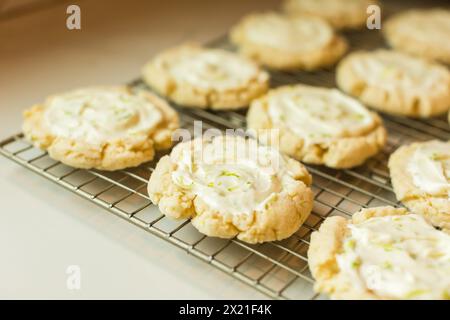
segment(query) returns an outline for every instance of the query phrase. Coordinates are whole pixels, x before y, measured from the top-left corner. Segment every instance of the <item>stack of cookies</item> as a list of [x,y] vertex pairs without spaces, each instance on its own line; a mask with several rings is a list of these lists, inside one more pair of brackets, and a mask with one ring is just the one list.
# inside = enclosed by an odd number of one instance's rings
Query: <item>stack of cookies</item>
[[[202,137],[180,143],[158,162],[148,184],[149,197],[162,213],[175,219],[191,219],[193,226],[206,235],[224,238],[235,238],[251,243],[282,240],[294,234],[308,217],[313,207],[312,177],[302,163],[338,169],[355,168],[384,149],[388,134],[377,111],[403,117],[428,118],[448,112],[450,107],[450,71],[443,63],[450,63],[450,10],[414,10],[396,15],[384,23],[383,32],[391,48],[348,53],[349,45],[339,31],[366,27],[367,7],[380,4],[374,0],[286,0],[282,12],[254,13],[242,18],[230,31],[230,40],[237,47],[237,52],[206,48],[196,44],[186,44],[160,52],[143,67],[142,76],[153,92],[122,87],[88,87],[53,96],[25,111],[24,135],[37,146],[48,151],[51,157],[73,167],[103,170],[118,170],[139,165],[153,159],[156,150],[171,149],[179,122],[177,113],[168,101],[182,107],[221,110],[248,109],[247,125],[253,137],[226,136]],[[310,269],[316,280],[316,290],[337,298],[397,299],[450,299],[450,142],[436,140],[403,146],[392,155],[389,162],[393,188],[399,200],[409,209],[388,207],[364,209],[348,220],[340,217],[327,218],[318,231],[312,233],[309,254]],[[270,89],[270,73],[279,70],[293,72],[301,70],[311,72],[335,66],[337,89],[297,84]]]

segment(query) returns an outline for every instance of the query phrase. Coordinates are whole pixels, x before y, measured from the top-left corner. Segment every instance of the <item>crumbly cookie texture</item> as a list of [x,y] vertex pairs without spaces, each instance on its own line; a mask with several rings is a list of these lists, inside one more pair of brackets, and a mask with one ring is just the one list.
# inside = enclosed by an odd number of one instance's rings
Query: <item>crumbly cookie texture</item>
[[337,84],[344,91],[359,98],[363,102],[376,109],[389,113],[406,116],[427,118],[444,113],[450,109],[450,71],[444,66],[399,52],[384,50],[378,50],[370,52],[356,52],[349,55],[340,62],[337,69]]
[[273,148],[258,145],[256,140],[230,136],[210,138],[199,138],[178,144],[168,156],[161,158],[149,180],[148,191],[151,200],[158,205],[163,214],[176,219],[191,218],[192,225],[205,235],[223,238],[236,238],[249,243],[259,243],[284,239],[296,232],[310,214],[313,203],[313,194],[310,188],[311,177],[303,165],[296,161],[282,155]]
[[437,9],[420,10],[416,9],[400,13],[394,16],[385,22],[383,29],[387,42],[394,48],[408,53],[450,64],[450,10],[441,9]]
[[301,161],[312,164],[320,164],[334,168],[348,168],[358,166],[377,153],[382,149],[386,141],[387,134],[380,117],[375,113],[371,112],[356,100],[343,94],[337,90],[301,85],[282,87],[272,90],[266,95],[252,102],[250,109],[247,115],[247,124],[261,143],[275,146],[285,153]]
[[172,134],[179,126],[178,115],[166,102],[154,95],[143,91],[135,93],[126,87],[93,87],[80,89],[50,97],[43,103],[35,105],[24,112],[23,132],[26,138],[36,146],[47,151],[52,158],[70,166],[78,168],[91,168],[110,171],[137,166],[142,163],[153,159],[156,150],[169,148],[172,144]]
[[398,200],[400,201],[413,212],[423,215],[429,222],[447,232],[450,232],[450,142],[445,142],[434,140],[432,141],[415,143],[401,147],[392,154],[389,160],[389,166],[392,184]]
[[317,231],[312,234],[308,254],[309,267],[315,280],[315,291],[329,295],[332,299],[448,299],[450,290],[449,273],[450,235],[433,228],[421,216],[407,212],[405,208],[379,207],[362,210],[354,214],[351,220],[338,216],[327,218]]
[[225,109],[233,109],[245,107],[255,98],[266,92],[269,86],[269,75],[253,62],[234,53],[219,49],[207,49],[194,44],[188,44],[167,50],[159,54],[144,66],[142,73],[144,81],[160,94],[183,106],[198,108]]
[[345,0],[284,0],[284,11],[291,15],[308,15],[320,17],[328,21],[335,29],[357,29],[365,26],[368,17],[367,8],[371,5],[379,5],[379,2],[375,0],[355,0],[351,1]]
[[312,70],[333,65],[344,55],[348,48],[346,40],[342,37],[336,34],[329,24],[324,20],[316,17],[306,16],[291,17],[272,12],[252,14],[245,17],[233,28],[230,34],[231,41],[238,46],[240,52],[246,56],[273,69],[280,69],[284,70],[295,69]]

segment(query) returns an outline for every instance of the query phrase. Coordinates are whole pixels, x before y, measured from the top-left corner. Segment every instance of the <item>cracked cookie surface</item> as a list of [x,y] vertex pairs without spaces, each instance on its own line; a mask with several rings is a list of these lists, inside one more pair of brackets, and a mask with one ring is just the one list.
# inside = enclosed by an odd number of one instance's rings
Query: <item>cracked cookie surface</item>
[[361,103],[337,90],[303,85],[281,87],[273,90],[266,95],[253,102],[247,115],[247,125],[263,144],[274,145],[283,152],[301,161],[312,164],[321,164],[334,168],[349,168],[359,165],[382,149],[386,141],[386,131],[379,116],[365,108]]
[[234,53],[219,49],[206,49],[192,43],[167,50],[159,54],[144,66],[142,74],[146,83],[159,93],[180,105],[195,108],[228,109],[233,109],[245,107],[254,99],[267,91],[269,84],[269,75],[253,62]]
[[340,216],[328,217],[317,231],[312,234],[308,254],[309,267],[316,281],[315,291],[329,295],[332,299],[450,299],[450,235],[431,227],[420,215],[409,213],[404,208],[379,207],[360,210],[350,220]]
[[336,34],[329,24],[324,20],[316,17],[306,16],[291,17],[273,12],[251,14],[243,18],[230,32],[230,40],[236,44],[242,54],[270,68],[284,70],[297,69],[312,70],[333,65],[342,57],[347,50],[348,46],[344,38]]
[[301,226],[311,212],[313,203],[313,194],[310,188],[311,176],[302,164],[281,154],[273,148],[259,145],[256,140],[227,135],[209,139],[202,137],[176,145],[171,154],[161,158],[149,180],[148,191],[151,200],[158,205],[163,214],[176,219],[191,219],[192,225],[205,235],[226,238],[236,237],[244,242],[255,243],[279,240],[289,237]]
[[70,166],[80,168],[92,168],[111,171],[136,166],[152,159],[156,150],[169,148],[172,144],[172,132],[178,128],[178,115],[166,102],[154,95],[143,91],[134,93],[127,87],[118,86],[116,87],[92,87],[79,89],[49,97],[44,103],[34,105],[24,112],[23,130],[25,137],[38,147],[48,151],[50,157]]
[[312,0],[284,0],[284,11],[291,15],[308,15],[320,17],[328,21],[335,29],[356,29],[364,27],[369,14],[367,12],[368,7],[372,5],[379,5],[379,2],[375,0]]
[[450,232],[450,142],[446,142],[435,140],[425,142],[419,142],[401,147],[392,154],[389,160],[389,166],[392,184],[398,200],[400,201],[413,212],[422,215],[431,223],[447,232]]
[[336,80],[339,88],[356,97],[369,106],[384,112],[400,115],[426,118],[445,113],[450,109],[450,72],[445,66],[399,52],[381,49],[374,51],[363,51],[352,53],[343,59],[339,64],[337,68]]
[[420,10],[416,9],[400,13],[390,18],[385,24],[383,30],[387,41],[393,48],[415,55],[449,64],[450,64],[450,10],[439,9]]

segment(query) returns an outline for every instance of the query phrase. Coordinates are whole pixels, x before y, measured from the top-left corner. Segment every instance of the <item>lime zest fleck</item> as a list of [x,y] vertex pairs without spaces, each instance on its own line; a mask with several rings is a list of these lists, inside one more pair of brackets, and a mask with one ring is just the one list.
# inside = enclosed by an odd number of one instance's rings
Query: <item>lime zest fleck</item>
[[346,248],[352,250],[354,250],[356,246],[356,241],[353,239],[351,239],[347,241],[345,245]]
[[394,246],[392,244],[388,243],[384,244],[379,245],[387,252],[393,251],[394,250]]
[[450,292],[448,290],[444,290],[442,294],[442,298],[445,300],[450,300]]
[[436,252],[431,252],[429,255],[429,257],[433,259],[437,259],[443,257],[445,254],[443,252],[435,251]]
[[236,173],[228,171],[222,171],[220,175],[221,176],[230,176],[238,178],[240,178],[240,176]]
[[428,290],[421,289],[417,289],[409,292],[405,295],[405,299],[413,299],[424,294],[428,293],[430,291]]
[[435,153],[434,153],[430,156],[431,160],[435,161],[439,160],[439,154]]
[[351,265],[352,267],[352,268],[356,269],[360,267],[362,262],[360,262],[362,261],[358,258],[354,260]]

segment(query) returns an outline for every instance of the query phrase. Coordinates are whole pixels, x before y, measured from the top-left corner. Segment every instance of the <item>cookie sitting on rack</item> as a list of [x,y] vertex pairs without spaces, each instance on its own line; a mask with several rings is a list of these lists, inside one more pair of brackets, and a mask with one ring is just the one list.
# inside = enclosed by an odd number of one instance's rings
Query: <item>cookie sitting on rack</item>
[[394,48],[412,54],[450,64],[450,10],[439,9],[420,10],[416,9],[400,13],[389,19],[385,24],[383,30],[388,43]]
[[320,17],[328,21],[335,29],[355,29],[365,27],[368,16],[367,10],[370,5],[379,5],[379,2],[375,0],[284,0],[284,11],[291,15],[307,15]]
[[326,21],[320,18],[308,16],[291,17],[272,12],[253,14],[244,17],[230,32],[230,40],[238,46],[239,51],[244,55],[270,68],[283,70],[296,69],[313,70],[335,64],[344,54],[348,48],[346,40],[337,34]]
[[386,133],[381,118],[375,113],[371,112],[358,101],[344,94],[337,90],[303,85],[281,87],[273,90],[266,95],[254,101],[251,105],[247,118],[248,126],[263,144],[272,144],[274,134],[279,136],[279,146],[280,150],[293,157],[307,163],[314,164],[322,164],[334,168],[350,168],[360,165],[383,148],[386,140]]
[[375,51],[361,51],[350,54],[341,61],[337,69],[337,84],[344,91],[355,96],[368,105],[383,112],[406,116],[427,118],[447,112],[450,107],[450,72],[445,66],[399,52],[379,49]]
[[156,150],[169,148],[172,144],[172,132],[178,128],[178,117],[176,113],[166,102],[154,95],[146,92],[134,92],[126,87],[94,87],[84,88],[49,97],[44,103],[35,105],[24,113],[23,131],[26,138],[39,148],[47,150],[51,158],[58,160],[67,165],[78,168],[93,168],[101,170],[115,170],[137,166],[144,162],[152,160]]
[[310,188],[311,176],[302,164],[281,154],[274,148],[258,145],[257,140],[234,136],[225,135],[211,138],[201,137],[177,145],[168,156],[161,158],[150,178],[148,186],[149,197],[160,209],[162,213],[172,218],[181,219],[191,218],[193,226],[206,235],[224,238],[237,238],[251,244],[284,239],[296,232],[310,214],[313,203],[313,194]]
[[389,207],[379,207],[362,210],[349,219],[338,216],[327,218],[318,231],[312,234],[308,254],[309,265],[312,275],[316,279],[315,290],[327,294],[332,298],[339,299],[450,299],[450,235],[431,227],[420,215],[409,213],[404,209]]
[[414,212],[422,215],[432,224],[450,233],[450,141],[445,142],[434,140],[432,141],[415,143],[401,147],[392,154],[389,160],[389,166],[392,184],[397,197],[404,205]]
[[228,51],[217,49],[209,49],[194,45],[185,45],[167,50],[159,54],[144,66],[142,74],[146,83],[159,93],[182,106],[200,108],[223,109],[233,109],[245,107],[254,99],[267,91],[269,84],[269,74],[262,70],[253,62]]

